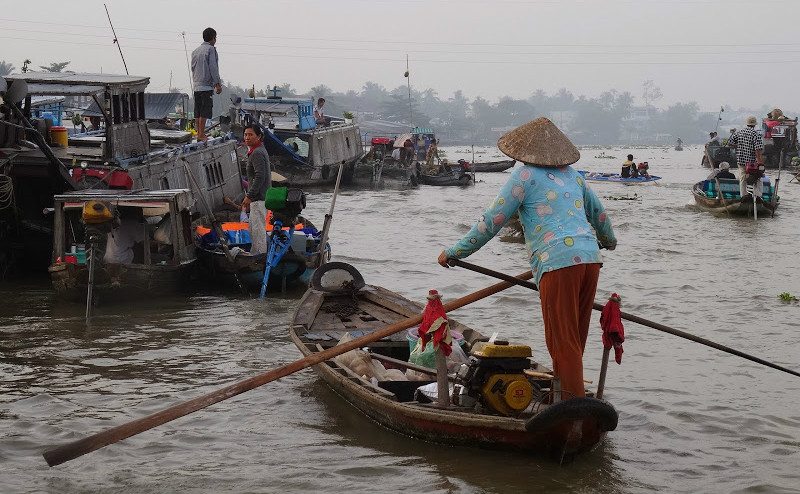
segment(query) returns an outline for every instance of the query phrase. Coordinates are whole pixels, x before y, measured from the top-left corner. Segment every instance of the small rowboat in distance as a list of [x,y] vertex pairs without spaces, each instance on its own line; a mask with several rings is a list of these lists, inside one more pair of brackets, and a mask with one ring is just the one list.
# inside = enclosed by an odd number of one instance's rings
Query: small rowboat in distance
[[653,175],[633,177],[623,177],[619,174],[592,172],[581,170],[578,172],[588,181],[599,182],[622,183],[628,185],[634,185],[655,182],[661,179],[661,177]]
[[[742,216],[749,216],[753,214],[753,204],[752,199],[742,202],[741,198],[738,179],[719,179],[720,189],[718,189],[715,180],[704,180],[695,184],[692,190],[693,196],[697,205],[716,214],[728,214]],[[775,190],[768,177],[763,177],[763,195],[757,202],[758,217],[771,216],[779,203],[779,197],[775,197]]]
[[[435,381],[435,370],[407,364],[410,352],[406,331],[372,343],[362,357],[368,362],[381,361],[394,375],[407,369],[428,371],[429,380],[372,380],[351,369],[336,358],[314,366],[315,371],[337,394],[377,423],[400,434],[438,443],[525,451],[567,461],[596,447],[617,424],[617,413],[611,405],[587,392],[587,397],[549,403],[554,395],[552,375],[548,369],[526,357],[508,354],[489,354],[486,349],[501,347],[501,351],[523,348],[531,355],[528,347],[500,342],[490,346],[487,338],[477,331],[450,319],[450,328],[464,336],[462,347],[471,355],[469,364],[464,364],[448,377],[454,383],[470,390],[469,395],[453,393],[452,404],[444,408],[425,400],[418,388]],[[304,357],[334,346],[348,333],[352,337],[362,336],[421,313],[424,307],[382,287],[365,285],[361,276],[353,267],[343,263],[329,263],[317,271],[312,279],[312,286],[303,297],[291,321],[290,336]],[[503,413],[490,395],[500,389],[511,390],[514,385],[531,390],[527,403],[510,413]]]
[[481,173],[500,172],[513,168],[516,163],[516,160],[503,160],[499,161],[467,163],[469,171]]

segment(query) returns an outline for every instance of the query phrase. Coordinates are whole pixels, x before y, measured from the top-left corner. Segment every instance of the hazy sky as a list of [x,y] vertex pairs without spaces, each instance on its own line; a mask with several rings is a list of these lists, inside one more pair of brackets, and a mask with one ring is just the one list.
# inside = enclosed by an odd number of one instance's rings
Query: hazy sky
[[[181,31],[185,31],[189,52],[201,42],[201,30],[210,25],[217,30],[222,78],[242,86],[290,83],[301,91],[322,83],[336,90],[359,89],[366,80],[376,81],[390,89],[404,84],[405,56],[410,55],[412,85],[416,89],[435,88],[444,99],[460,88],[470,97],[481,95],[492,100],[503,95],[526,97],[537,88],[552,92],[564,86],[576,94],[594,96],[607,89],[629,90],[641,104],[641,82],[652,78],[665,95],[656,105],[664,106],[677,101],[697,101],[703,110],[714,110],[724,103],[734,106],[800,108],[800,95],[794,88],[800,74],[800,46],[795,33],[800,1],[606,0],[472,0],[216,0],[106,0],[131,74],[151,76],[150,91],[166,91],[173,72],[173,85],[188,91],[188,75]],[[36,66],[70,59],[70,70],[125,73],[101,1],[89,0],[0,0],[0,57],[20,67],[25,57]]]

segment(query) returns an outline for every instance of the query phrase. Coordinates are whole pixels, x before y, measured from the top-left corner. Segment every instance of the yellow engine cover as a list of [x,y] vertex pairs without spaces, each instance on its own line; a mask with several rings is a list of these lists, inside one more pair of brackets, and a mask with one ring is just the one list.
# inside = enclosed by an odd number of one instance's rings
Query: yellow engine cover
[[531,347],[526,345],[498,345],[486,343],[477,343],[473,348],[471,354],[477,357],[494,358],[524,358],[531,357],[532,355]]
[[84,203],[82,214],[82,218],[85,223],[90,224],[98,224],[113,220],[113,215],[109,208],[105,203],[98,201],[91,200]]
[[516,415],[523,411],[531,402],[533,398],[533,390],[531,384],[523,374],[495,374],[489,377],[481,389],[481,394],[487,406],[504,415]]

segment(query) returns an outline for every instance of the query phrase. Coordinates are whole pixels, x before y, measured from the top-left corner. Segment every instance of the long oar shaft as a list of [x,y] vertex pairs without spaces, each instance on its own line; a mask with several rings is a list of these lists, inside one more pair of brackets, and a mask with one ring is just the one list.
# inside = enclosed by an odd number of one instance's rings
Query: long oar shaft
[[[642,325],[714,348],[781,371],[800,377],[800,372],[795,371],[754,356],[745,353],[698,336],[654,322],[626,312],[621,312],[622,319],[637,323]],[[517,278],[479,266],[459,260],[451,259],[448,262],[452,265],[457,266],[483,274],[504,280],[534,290],[538,290],[535,284],[527,281],[522,281]],[[595,310],[602,311],[603,305],[596,302],[592,304]]]
[[[218,390],[147,416],[70,443],[45,451],[43,455],[49,466],[54,466],[60,464],[176,419],[281,378],[298,371],[325,361],[351,350],[358,348],[419,324],[422,320],[422,315],[418,315],[397,322],[380,330],[314,354],[286,365],[258,375]],[[501,282],[444,304],[445,311],[449,312],[514,286],[514,282]],[[533,275],[529,272],[519,275],[520,280],[530,279]]]

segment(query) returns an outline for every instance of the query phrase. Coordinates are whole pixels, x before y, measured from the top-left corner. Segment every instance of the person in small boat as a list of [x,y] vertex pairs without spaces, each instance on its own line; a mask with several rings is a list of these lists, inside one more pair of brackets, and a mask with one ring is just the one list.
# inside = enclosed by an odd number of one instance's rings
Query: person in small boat
[[248,189],[242,203],[242,211],[249,211],[250,236],[252,241],[251,254],[259,254],[266,253],[267,249],[265,224],[266,220],[265,196],[267,190],[271,185],[271,168],[268,154],[263,144],[263,135],[260,125],[252,124],[245,127],[244,132],[244,141],[248,148],[246,170],[248,182]]
[[515,169],[497,197],[470,231],[454,245],[441,252],[437,262],[447,268],[449,259],[462,259],[476,252],[500,231],[518,213],[523,228],[530,267],[539,288],[546,344],[552,358],[555,375],[560,378],[563,392],[567,397],[584,397],[582,358],[587,336],[602,259],[599,244],[613,251],[617,243],[610,220],[601,202],[579,173],[569,165],[578,161],[580,153],[564,134],[547,118],[539,118],[513,130],[498,141],[498,148],[506,155],[526,165]]
[[636,166],[633,160],[633,154],[627,154],[627,160],[623,163],[621,173],[621,178],[626,178],[630,177],[631,168]]
[[644,178],[649,178],[649,162],[642,162],[637,165],[637,170],[638,176],[640,176]]
[[119,225],[111,230],[107,235],[106,247],[103,259],[107,264],[132,264],[134,260],[143,258],[143,248],[145,229],[142,212],[140,208],[122,206],[118,208],[119,216]]
[[426,167],[427,173],[432,174],[437,174],[439,167],[438,144],[438,140],[432,139],[430,143],[425,157],[426,163]]
[[766,127],[764,137],[767,139],[771,139],[773,130],[778,126],[781,125],[786,118],[781,109],[776,108],[767,114],[767,117],[764,123],[765,127]]
[[746,119],[746,127],[733,134],[729,140],[728,146],[736,149],[737,164],[740,174],[740,192],[742,201],[752,200],[746,189],[748,183],[753,185],[756,196],[761,197],[763,193],[763,183],[761,179],[763,172],[760,168],[764,163],[763,151],[764,145],[762,137],[755,129],[757,122],[756,117],[751,116]]
[[714,178],[721,179],[736,179],[735,175],[730,171],[730,164],[727,162],[723,162],[719,164],[719,169]]

